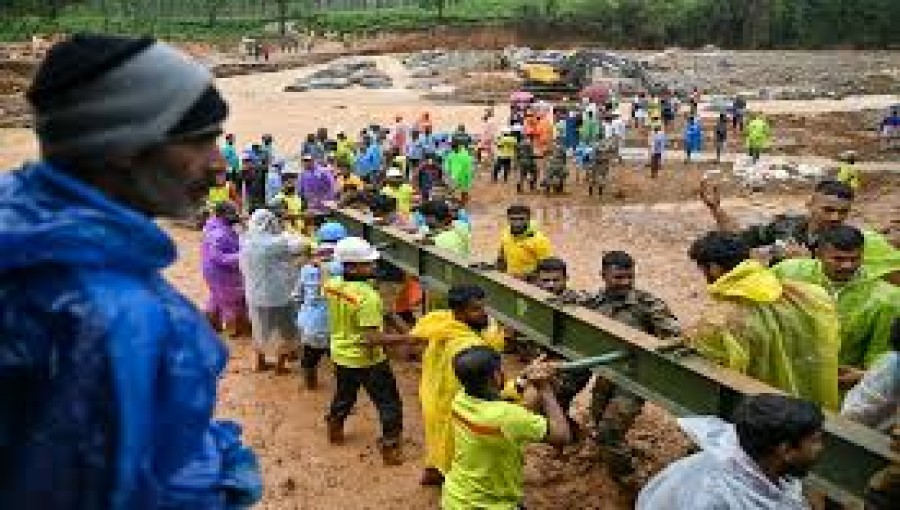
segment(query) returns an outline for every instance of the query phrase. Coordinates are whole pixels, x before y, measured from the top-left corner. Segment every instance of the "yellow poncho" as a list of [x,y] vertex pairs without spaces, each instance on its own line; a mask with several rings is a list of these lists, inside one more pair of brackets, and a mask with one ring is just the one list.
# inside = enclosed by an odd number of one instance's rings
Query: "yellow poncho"
[[425,432],[426,466],[438,468],[443,473],[448,472],[454,453],[451,413],[452,401],[461,388],[453,372],[452,361],[456,354],[467,348],[478,345],[487,345],[499,351],[503,349],[504,337],[502,331],[497,327],[490,327],[480,335],[465,324],[456,320],[451,311],[442,310],[429,313],[420,319],[409,334],[427,339],[428,344],[424,352],[422,366],[422,374],[419,391],[422,406]]
[[839,324],[834,302],[822,288],[807,283],[779,280],[775,274],[754,260],[749,259],[718,280],[708,288],[715,303],[689,336],[696,349],[704,356],[722,365],[756,378],[789,394],[814,401],[831,410],[837,410],[839,402],[838,384]]
[[501,250],[506,263],[506,273],[515,276],[525,276],[533,272],[541,260],[552,256],[553,248],[548,238],[532,224],[523,236],[514,236],[507,227],[501,237]]

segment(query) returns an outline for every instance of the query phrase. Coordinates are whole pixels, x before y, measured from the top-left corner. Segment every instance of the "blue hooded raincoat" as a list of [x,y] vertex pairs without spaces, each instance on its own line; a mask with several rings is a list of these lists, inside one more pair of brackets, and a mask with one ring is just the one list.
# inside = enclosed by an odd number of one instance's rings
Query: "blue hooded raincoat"
[[159,272],[176,259],[175,246],[168,236],[146,217],[115,204],[100,193],[45,163],[0,175],[0,443],[0,508],[81,509],[224,509],[248,507],[261,496],[261,482],[255,455],[241,444],[237,424],[213,421],[217,380],[225,364],[228,352],[197,309],[164,280]]

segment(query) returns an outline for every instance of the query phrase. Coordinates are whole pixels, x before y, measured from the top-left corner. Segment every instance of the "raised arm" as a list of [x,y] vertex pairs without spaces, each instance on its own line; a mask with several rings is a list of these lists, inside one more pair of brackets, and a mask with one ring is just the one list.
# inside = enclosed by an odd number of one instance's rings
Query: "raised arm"
[[700,197],[709,210],[716,222],[719,230],[727,232],[738,232],[740,228],[736,221],[722,208],[720,191],[717,185],[704,178],[701,182]]

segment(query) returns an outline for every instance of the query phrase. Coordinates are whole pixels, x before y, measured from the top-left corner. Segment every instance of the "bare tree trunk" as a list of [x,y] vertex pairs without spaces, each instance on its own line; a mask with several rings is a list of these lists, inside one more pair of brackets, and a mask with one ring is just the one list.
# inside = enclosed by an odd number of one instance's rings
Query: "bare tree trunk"
[[287,3],[287,0],[279,0],[278,4],[279,12],[279,32],[281,37],[284,38],[286,34]]

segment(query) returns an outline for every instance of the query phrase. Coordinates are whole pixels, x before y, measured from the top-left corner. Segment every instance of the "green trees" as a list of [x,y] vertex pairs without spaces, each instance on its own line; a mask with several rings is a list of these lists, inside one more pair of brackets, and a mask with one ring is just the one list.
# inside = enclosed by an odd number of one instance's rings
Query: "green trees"
[[900,45],[900,0],[0,0],[0,38],[21,37],[31,31],[94,29],[129,31],[135,27],[161,35],[171,29],[177,34],[186,25],[185,37],[199,37],[207,33],[234,34],[238,23],[242,30],[259,31],[267,22],[306,21],[314,19],[321,29],[342,31],[426,28],[437,23],[491,23],[519,27],[526,36],[541,28],[543,32],[578,35],[580,39],[623,47],[680,45],[699,46],[710,44],[739,48],[853,46],[879,47]]

